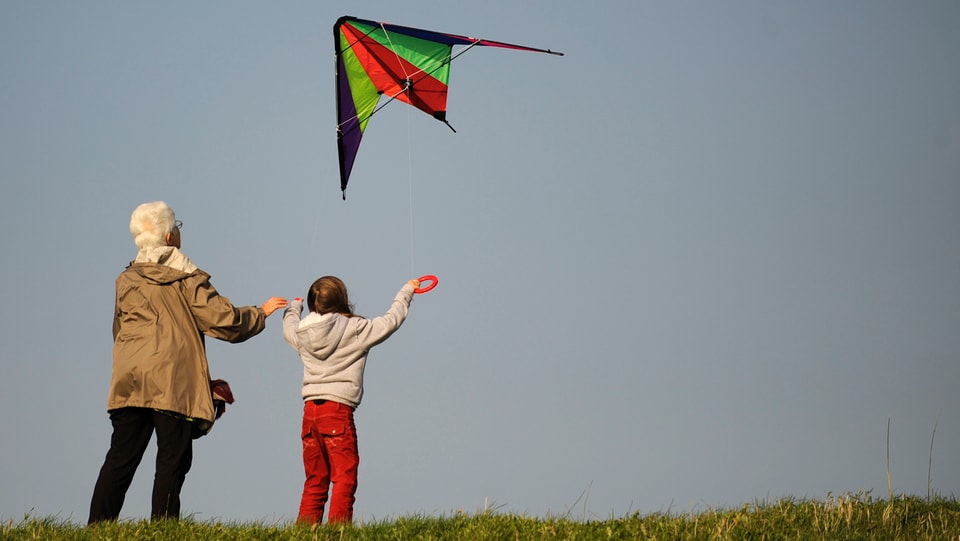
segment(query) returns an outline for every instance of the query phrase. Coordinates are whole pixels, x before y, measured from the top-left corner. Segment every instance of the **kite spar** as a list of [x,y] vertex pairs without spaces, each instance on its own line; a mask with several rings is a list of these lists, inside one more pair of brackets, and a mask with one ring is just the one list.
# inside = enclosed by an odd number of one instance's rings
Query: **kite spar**
[[[490,46],[562,56],[564,53],[518,45],[408,27],[345,16],[338,19],[334,26],[336,62],[337,116],[337,133],[341,188],[344,200],[346,188],[364,131],[371,116],[393,100],[403,101],[445,123],[452,128],[446,119],[446,103],[450,61],[475,46]],[[453,56],[452,51],[454,45],[466,47]],[[387,101],[378,106],[381,96],[386,96]]]

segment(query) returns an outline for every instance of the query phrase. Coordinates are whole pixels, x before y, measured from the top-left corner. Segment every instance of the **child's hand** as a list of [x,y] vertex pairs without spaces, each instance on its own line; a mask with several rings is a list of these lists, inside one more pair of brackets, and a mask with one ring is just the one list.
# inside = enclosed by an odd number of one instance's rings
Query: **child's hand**
[[412,285],[414,288],[414,289],[418,288],[420,284],[419,280],[415,279],[413,279],[408,281],[408,284]]
[[265,313],[266,316],[268,317],[275,311],[280,308],[283,308],[287,306],[288,302],[287,300],[281,297],[270,297],[261,307]]

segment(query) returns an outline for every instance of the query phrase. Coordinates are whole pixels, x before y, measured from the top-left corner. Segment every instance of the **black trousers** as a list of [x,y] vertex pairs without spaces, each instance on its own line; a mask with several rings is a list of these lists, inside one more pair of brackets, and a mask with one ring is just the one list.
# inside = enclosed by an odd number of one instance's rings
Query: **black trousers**
[[153,433],[157,433],[157,448],[156,465],[152,497],[151,519],[170,518],[179,518],[181,489],[192,462],[192,422],[146,408],[130,408],[112,410],[110,417],[113,428],[110,445],[96,483],[90,506],[89,524],[118,518],[128,489]]

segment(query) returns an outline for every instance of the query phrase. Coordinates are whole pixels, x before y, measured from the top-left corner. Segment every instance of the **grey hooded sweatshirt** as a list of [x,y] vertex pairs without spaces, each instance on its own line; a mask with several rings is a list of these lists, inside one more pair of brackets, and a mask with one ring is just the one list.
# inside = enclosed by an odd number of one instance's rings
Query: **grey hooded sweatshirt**
[[320,314],[311,312],[301,320],[302,300],[293,300],[285,310],[283,318],[283,335],[286,342],[299,353],[304,366],[302,396],[304,400],[330,400],[356,408],[360,404],[363,393],[363,376],[368,352],[372,347],[381,343],[398,330],[407,316],[414,292],[413,285],[405,284],[396,295],[390,308],[384,315],[371,319],[356,316],[350,317],[334,313]]

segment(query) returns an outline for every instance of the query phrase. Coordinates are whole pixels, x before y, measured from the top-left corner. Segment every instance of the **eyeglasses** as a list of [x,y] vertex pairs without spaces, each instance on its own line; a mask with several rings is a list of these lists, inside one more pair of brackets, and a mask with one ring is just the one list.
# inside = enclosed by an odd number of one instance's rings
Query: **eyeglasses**
[[181,230],[183,227],[183,222],[179,220],[175,220],[175,224],[174,225],[176,229]]

